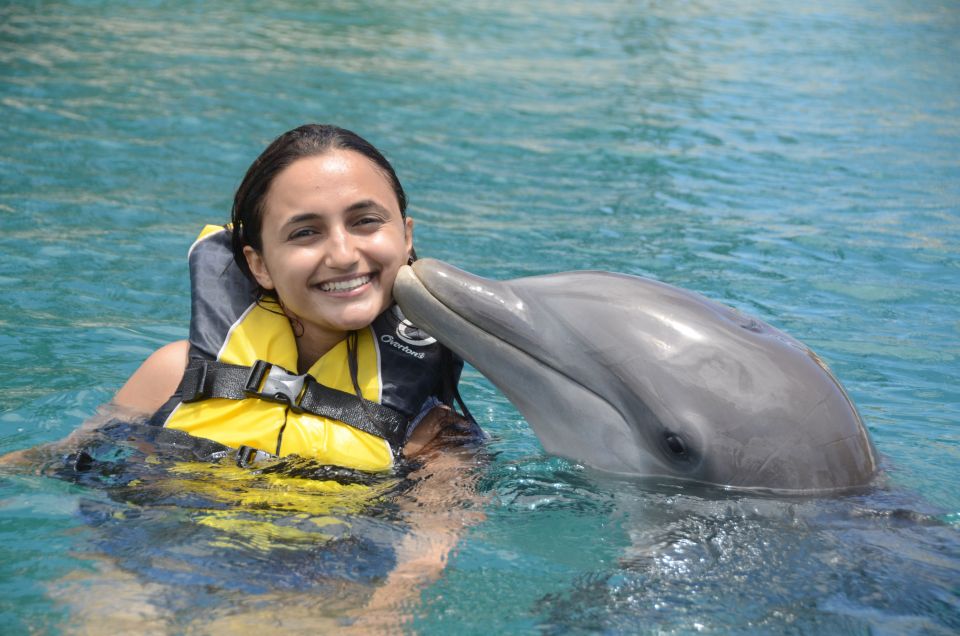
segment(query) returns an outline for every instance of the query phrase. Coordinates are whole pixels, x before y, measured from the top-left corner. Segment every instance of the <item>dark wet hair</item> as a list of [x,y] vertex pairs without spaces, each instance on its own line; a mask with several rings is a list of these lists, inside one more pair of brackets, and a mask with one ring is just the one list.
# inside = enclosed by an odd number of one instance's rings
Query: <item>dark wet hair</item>
[[402,186],[391,164],[374,146],[354,132],[331,125],[307,124],[284,133],[275,139],[249,167],[235,194],[232,212],[232,248],[234,259],[244,275],[253,278],[242,249],[248,245],[258,252],[262,251],[261,234],[265,200],[273,181],[279,173],[299,159],[323,154],[332,150],[349,150],[359,153],[374,163],[388,180],[396,196],[402,218],[406,217],[407,199]]

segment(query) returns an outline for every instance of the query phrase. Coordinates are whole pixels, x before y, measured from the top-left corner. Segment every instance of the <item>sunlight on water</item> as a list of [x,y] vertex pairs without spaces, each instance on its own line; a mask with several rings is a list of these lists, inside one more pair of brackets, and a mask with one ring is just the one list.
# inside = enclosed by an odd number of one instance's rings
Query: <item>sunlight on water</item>
[[[394,162],[412,203],[418,251],[484,276],[501,278],[597,268],[654,277],[746,311],[811,345],[841,379],[871,431],[886,471],[875,490],[834,499],[780,500],[668,483],[615,480],[545,453],[525,421],[490,383],[469,367],[461,384],[465,399],[491,439],[458,459],[470,468],[426,477],[416,469],[344,486],[310,465],[251,473],[131,428],[87,439],[90,461],[64,458],[77,448],[43,452],[30,465],[0,472],[0,615],[10,633],[82,632],[85,625],[112,632],[205,633],[220,631],[387,629],[424,633],[952,633],[960,630],[960,494],[960,391],[960,260],[960,13],[953,2],[651,2],[485,3],[283,2],[271,3],[6,3],[0,12],[0,287],[8,306],[0,317],[0,454],[60,439],[97,411],[151,350],[187,334],[189,299],[184,253],[203,224],[226,221],[234,188],[251,160],[276,134],[306,121],[335,122],[364,134]],[[443,568],[418,577],[396,564],[421,554],[446,554]]]

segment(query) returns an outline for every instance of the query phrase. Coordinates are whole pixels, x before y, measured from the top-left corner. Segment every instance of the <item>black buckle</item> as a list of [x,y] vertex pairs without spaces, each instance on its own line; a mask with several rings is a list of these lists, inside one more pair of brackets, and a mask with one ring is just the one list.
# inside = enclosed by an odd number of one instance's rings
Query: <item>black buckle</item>
[[250,370],[245,383],[244,392],[248,395],[258,397],[262,399],[286,404],[295,412],[301,412],[300,403],[307,375],[299,375],[293,374],[280,367],[258,359]]
[[259,451],[255,448],[245,445],[237,448],[236,461],[236,465],[241,468],[246,468],[250,466]]

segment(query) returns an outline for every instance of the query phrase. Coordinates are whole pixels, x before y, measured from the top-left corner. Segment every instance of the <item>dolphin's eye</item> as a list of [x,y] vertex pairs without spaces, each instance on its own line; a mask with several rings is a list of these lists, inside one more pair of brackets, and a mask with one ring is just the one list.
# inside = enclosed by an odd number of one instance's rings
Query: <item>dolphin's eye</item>
[[679,435],[667,431],[664,435],[665,443],[670,451],[679,458],[687,457],[687,447],[683,440]]

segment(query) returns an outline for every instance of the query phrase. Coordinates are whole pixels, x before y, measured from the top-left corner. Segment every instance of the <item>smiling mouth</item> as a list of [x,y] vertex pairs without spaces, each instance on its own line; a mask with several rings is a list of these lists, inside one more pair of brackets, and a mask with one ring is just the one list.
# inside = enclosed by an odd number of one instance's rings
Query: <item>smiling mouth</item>
[[373,275],[363,275],[358,277],[346,280],[327,282],[321,283],[319,286],[320,290],[326,292],[349,292],[361,287],[369,282],[373,279]]

